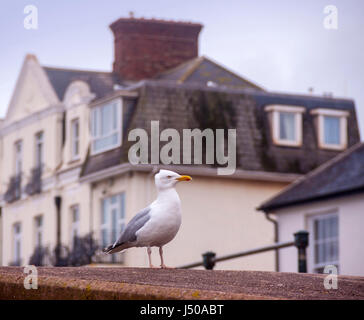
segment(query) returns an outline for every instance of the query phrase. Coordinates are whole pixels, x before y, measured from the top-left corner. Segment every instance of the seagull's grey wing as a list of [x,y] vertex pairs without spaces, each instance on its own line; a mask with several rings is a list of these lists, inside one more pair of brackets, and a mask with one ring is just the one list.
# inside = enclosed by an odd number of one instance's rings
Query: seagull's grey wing
[[137,239],[136,235],[136,232],[144,226],[146,222],[150,219],[150,214],[149,214],[151,209],[150,207],[146,207],[135,215],[130,221],[127,225],[124,231],[120,237],[115,243],[112,248],[115,248],[125,243],[128,243],[133,242]]

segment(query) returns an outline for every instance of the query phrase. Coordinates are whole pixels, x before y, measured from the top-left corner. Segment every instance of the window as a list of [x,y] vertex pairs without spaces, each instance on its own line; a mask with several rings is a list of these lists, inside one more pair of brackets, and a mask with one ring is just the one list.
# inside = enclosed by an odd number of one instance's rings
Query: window
[[16,142],[14,146],[15,150],[15,186],[14,199],[20,199],[22,191],[21,188],[21,184],[22,164],[22,141],[20,140]]
[[43,162],[43,132],[40,132],[35,135],[35,162],[36,168],[41,168],[41,166]]
[[270,117],[272,129],[272,133],[273,141],[276,145],[289,146],[300,146],[302,143],[302,113],[306,110],[302,107],[296,106],[292,106],[270,105],[265,108],[266,112],[270,112]]
[[102,246],[104,247],[113,243],[117,240],[125,226],[125,193],[120,194],[116,195],[106,198],[102,200],[101,225],[101,238]]
[[316,124],[317,122],[318,136],[318,144],[320,148],[327,149],[342,150],[347,147],[347,118],[350,114],[346,111],[326,109],[314,109],[311,113],[317,117]]
[[22,141],[20,140],[16,142],[15,143],[15,175],[17,176],[21,174],[22,168]]
[[71,156],[72,160],[80,158],[79,157],[79,119],[73,119],[71,123]]
[[80,213],[79,207],[78,205],[75,205],[71,207],[71,242],[73,247],[77,244],[76,242],[80,235],[79,234]]
[[42,247],[43,239],[43,218],[40,214],[40,216],[35,217],[35,247]]
[[284,112],[279,112],[279,138],[280,140],[291,141],[296,141],[295,119],[296,115],[294,113]]
[[338,217],[336,213],[332,213],[330,214],[326,214],[315,216],[311,218],[311,245],[313,268],[312,272],[318,273],[322,273],[326,265],[334,265],[339,269],[339,232]]
[[21,264],[21,224],[19,223],[15,223],[13,226],[13,265],[15,265],[20,266]]
[[92,154],[99,153],[116,147],[120,145],[121,141],[121,101],[119,98],[118,100],[114,100],[103,105],[98,107],[94,107],[91,112],[91,127],[92,143],[91,148]]

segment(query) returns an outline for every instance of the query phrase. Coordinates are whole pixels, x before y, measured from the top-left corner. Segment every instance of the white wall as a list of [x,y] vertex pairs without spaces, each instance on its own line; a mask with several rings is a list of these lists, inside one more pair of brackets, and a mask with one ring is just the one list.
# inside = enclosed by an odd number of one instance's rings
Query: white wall
[[[314,202],[303,205],[285,208],[276,212],[279,224],[279,241],[292,241],[294,232],[302,229],[309,230],[309,218],[314,215],[337,211],[339,223],[339,270],[340,274],[349,275],[364,275],[364,211],[364,194],[357,194],[324,201]],[[293,247],[280,250],[280,271],[287,272],[297,272],[297,249]],[[308,250],[308,271],[312,273],[312,245]]]
[[[269,182],[263,182],[194,176],[192,182],[180,182],[176,187],[181,199],[183,212],[181,228],[175,239],[164,247],[166,265],[177,266],[202,260],[201,254],[210,250],[214,251],[218,256],[272,244],[274,240],[272,223],[266,220],[264,214],[255,209],[263,200],[270,197],[283,188],[285,184]],[[122,192],[126,192],[126,217],[128,221],[141,209],[146,206],[155,199],[156,195],[153,176],[139,173],[133,173],[99,183],[92,190],[94,224],[98,230],[95,235],[100,235],[100,204],[103,197]],[[259,270],[274,270],[274,252],[261,254],[232,260],[217,264],[216,269]],[[133,248],[126,251],[125,256],[126,266],[147,267],[148,263],[146,249],[142,248]],[[157,247],[153,251],[153,263],[159,265],[160,261]]]
[[50,245],[52,250],[56,241],[56,213],[53,195],[53,192],[46,192],[41,194],[35,195],[30,199],[22,200],[17,201],[3,208],[3,262],[4,265],[9,265],[14,260],[13,233],[13,228],[14,224],[20,222],[22,231],[21,236],[22,246],[21,244],[22,264],[28,264],[29,259],[35,248],[35,217],[39,215],[43,215],[43,242],[45,246]]

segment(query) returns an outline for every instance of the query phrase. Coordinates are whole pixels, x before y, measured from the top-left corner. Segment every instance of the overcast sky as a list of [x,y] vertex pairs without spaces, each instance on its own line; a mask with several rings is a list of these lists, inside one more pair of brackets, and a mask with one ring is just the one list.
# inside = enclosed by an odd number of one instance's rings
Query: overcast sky
[[[325,92],[331,92],[334,96],[351,98],[355,100],[362,137],[364,133],[364,2],[360,0],[325,1],[319,0],[304,1],[254,0],[247,1],[195,0],[174,1],[148,0],[117,1],[83,0],[74,1],[60,0],[44,1],[3,0],[0,12],[0,38],[1,42],[0,61],[0,116],[4,117],[24,56],[28,53],[34,53],[42,65],[111,71],[113,59],[113,37],[108,25],[119,17],[127,17],[130,11],[134,12],[135,17],[157,18],[199,22],[205,25],[200,35],[200,54],[210,57],[234,71],[268,90],[291,93],[307,93],[309,87],[313,87],[315,94],[321,95]],[[23,25],[25,5],[34,4],[38,9],[38,30],[26,30]],[[335,5],[338,10],[338,30],[328,30],[323,27],[324,9],[328,5]]]

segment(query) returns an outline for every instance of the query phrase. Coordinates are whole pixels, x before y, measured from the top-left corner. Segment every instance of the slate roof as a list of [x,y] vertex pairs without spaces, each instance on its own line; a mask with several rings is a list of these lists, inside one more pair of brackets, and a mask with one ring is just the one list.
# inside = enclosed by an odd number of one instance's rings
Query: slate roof
[[[168,80],[177,83],[190,83],[206,85],[209,80],[221,86],[240,88],[250,88],[262,90],[260,87],[232,72],[206,57],[201,57],[195,58],[183,63],[177,67],[164,72],[155,77],[155,80]],[[125,83],[117,74],[112,72],[92,71],[42,66],[47,75],[60,100],[63,100],[66,89],[72,81],[80,80],[88,83],[92,92],[96,94],[96,99],[103,97],[114,91],[114,85],[127,86],[134,83],[132,82]]]
[[174,68],[164,72],[156,76],[155,79],[166,80],[171,80],[180,83],[192,83],[207,84],[208,82],[212,82],[218,85],[223,86],[239,88],[251,88],[259,90],[263,90],[259,86],[240,76],[208,58],[204,56],[202,56],[190,60]]
[[340,154],[331,160],[299,179],[273,198],[261,205],[259,209],[268,212],[285,207],[328,198],[350,194],[354,192],[364,192],[364,143],[358,143],[348,150]]
[[[123,142],[120,148],[87,158],[82,171],[83,176],[126,162],[129,148],[134,142],[127,141],[128,131],[134,128],[144,128],[150,134],[150,120],[159,120],[161,131],[166,128],[175,128],[182,134],[183,129],[188,128],[237,129],[237,168],[244,170],[283,173],[305,174],[337,155],[337,151],[318,149],[316,131],[313,118],[309,111],[314,108],[325,108],[345,110],[349,112],[348,123],[348,145],[351,146],[360,141],[354,104],[352,100],[338,99],[333,98],[273,93],[249,88],[242,89],[221,87],[210,87],[196,83],[174,83],[168,80],[158,80],[147,80],[140,83],[134,90],[138,91],[138,98],[134,100],[128,100],[123,111]],[[268,116],[263,107],[270,104],[282,104],[303,106],[308,110],[303,115],[303,145],[299,148],[278,146],[273,144]]]
[[51,83],[57,94],[58,98],[62,101],[64,97],[65,92],[67,88],[72,81],[80,80],[88,83],[92,92],[96,94],[96,98],[102,97],[113,91],[114,84],[118,84],[120,83],[119,79],[116,74],[109,72],[92,71],[71,69],[48,67],[43,66],[43,70],[44,69]]
[[[206,57],[198,57],[182,64],[151,79],[135,83],[123,83],[121,79],[112,72],[101,72],[47,67],[43,67],[60,100],[62,100],[66,89],[72,81],[79,80],[87,82],[92,92],[96,94],[95,102],[101,98],[117,94],[114,88],[115,83],[124,89],[138,92],[138,98],[124,98],[122,119],[123,123],[123,138],[122,147],[96,155],[88,155],[81,174],[83,176],[126,162],[129,148],[134,142],[127,141],[128,133],[132,128],[143,128],[150,132],[150,120],[160,120],[160,131],[166,128],[175,128],[182,134],[182,130],[186,128],[237,129],[237,168],[250,171],[282,173],[305,174],[337,155],[338,151],[318,149],[314,119],[309,110],[316,108],[328,108],[349,111],[348,126],[348,143],[349,147],[360,141],[354,102],[350,100],[308,95],[297,95],[268,92],[223,67]],[[299,148],[277,146],[273,144],[268,114],[264,111],[264,107],[271,104],[304,106],[308,110],[303,115],[303,145]],[[213,81],[213,86],[207,86],[208,81]]]

